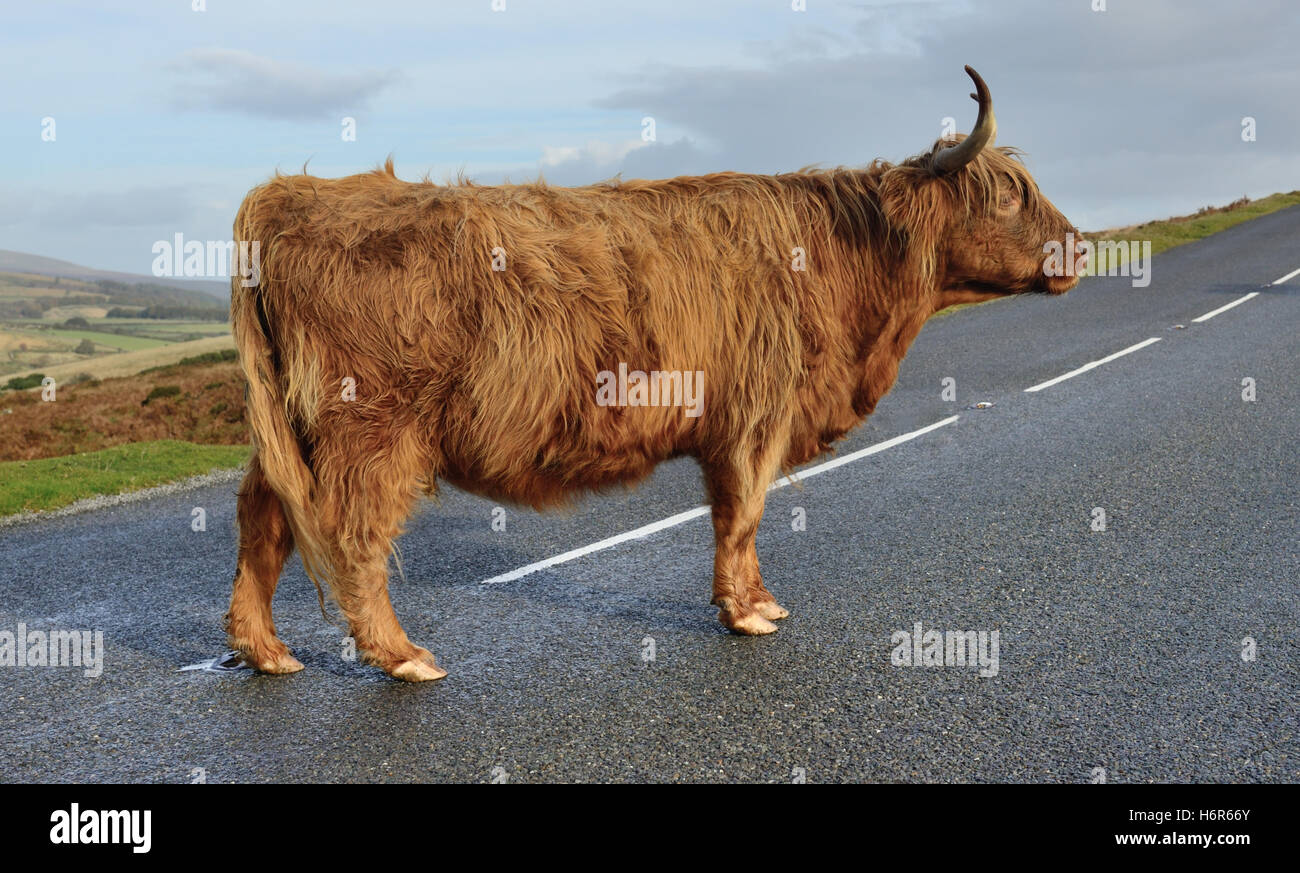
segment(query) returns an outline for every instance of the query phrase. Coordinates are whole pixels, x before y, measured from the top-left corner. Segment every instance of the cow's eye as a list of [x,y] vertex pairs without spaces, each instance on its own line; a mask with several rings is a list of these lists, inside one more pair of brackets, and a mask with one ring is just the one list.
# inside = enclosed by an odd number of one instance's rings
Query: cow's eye
[[999,208],[1005,210],[1011,210],[1015,205],[1016,201],[1014,196],[1009,191],[1001,194],[999,202]]

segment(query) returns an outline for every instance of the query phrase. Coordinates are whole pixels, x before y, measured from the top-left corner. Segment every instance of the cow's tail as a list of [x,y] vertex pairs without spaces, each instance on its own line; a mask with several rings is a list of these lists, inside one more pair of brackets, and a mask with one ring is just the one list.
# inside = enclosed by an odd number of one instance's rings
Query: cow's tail
[[[244,287],[244,277],[232,270],[231,325],[242,368],[247,380],[246,407],[256,458],[267,481],[281,501],[305,570],[316,586],[323,615],[325,611],[323,584],[332,577],[333,570],[330,552],[313,499],[316,480],[304,457],[300,437],[291,420],[288,400],[270,336],[270,325],[265,304],[264,276],[252,287]],[[258,240],[255,229],[246,226],[245,209],[241,209],[235,228],[236,240]],[[267,240],[260,240],[262,250],[261,266],[268,264]]]

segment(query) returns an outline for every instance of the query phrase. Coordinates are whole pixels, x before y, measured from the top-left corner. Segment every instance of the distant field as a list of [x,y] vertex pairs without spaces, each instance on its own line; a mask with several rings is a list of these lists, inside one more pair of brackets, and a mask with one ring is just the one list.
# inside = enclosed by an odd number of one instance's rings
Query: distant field
[[66,305],[52,308],[45,313],[43,321],[60,322],[73,317],[82,317],[88,320],[101,319],[107,315],[108,309],[102,306],[86,305]]
[[153,348],[168,344],[161,340],[142,337],[100,332],[91,330],[75,329],[52,328],[43,331],[57,337],[67,339],[72,341],[74,345],[82,339],[88,339],[97,344],[119,349],[125,351],[133,351]]
[[[77,372],[97,370],[103,360],[120,354],[164,347],[168,344],[168,338],[161,335],[149,336],[133,336],[92,330],[39,327],[40,322],[23,321],[0,323],[0,378],[0,385],[16,374],[35,371],[46,372],[64,365],[82,365]],[[78,355],[75,350],[84,338],[95,344],[95,356]]]
[[52,366],[83,359],[72,353],[72,345],[40,330],[24,330],[14,324],[0,324],[0,376],[4,376],[6,382],[9,373],[36,366]]
[[[84,372],[100,379],[133,375],[147,368],[175,363],[182,358],[234,347],[234,339],[228,332],[221,335],[188,342],[166,344],[144,349],[94,357],[34,368],[29,366],[20,371],[5,374],[5,379],[38,372],[52,377],[63,383]],[[4,396],[0,394],[0,404]]]
[[220,333],[228,332],[230,328],[228,322],[166,320],[150,319],[108,318],[91,319],[92,325],[113,326],[117,325],[148,330],[155,328],[177,331],[184,330],[199,332]]
[[[49,284],[52,278],[44,274],[6,271],[0,274],[0,281],[29,282],[41,284]],[[99,290],[93,283],[81,280],[65,278],[59,278],[57,283],[58,287],[68,287],[95,290]]]
[[[134,336],[154,339],[169,343],[187,342],[194,338],[193,333],[205,336],[219,336],[230,332],[229,324],[222,322],[184,322],[164,320],[155,320],[151,323],[145,322],[132,325],[131,332]],[[91,322],[96,325],[113,326],[119,319],[107,319],[100,322]]]
[[[144,282],[128,284],[112,280],[85,281],[32,273],[0,271],[0,385],[19,375],[40,371],[61,381],[80,374],[128,374],[135,366],[146,367],[170,362],[193,353],[185,350],[164,357],[120,360],[122,356],[210,338],[216,340],[230,331],[223,317],[229,306],[224,300],[197,291]],[[135,314],[147,312],[150,318],[107,318],[109,310]]]
[[[94,292],[87,289],[27,287],[9,284],[0,281],[0,298],[26,298],[39,297],[56,298],[69,296],[70,291],[79,296],[91,296]],[[103,299],[106,295],[98,294],[97,297]]]
[[23,330],[16,326],[0,326],[0,356],[11,351],[19,351],[21,346],[26,346],[28,350],[57,350],[63,346],[43,331],[35,330]]
[[0,273],[0,297],[52,296],[57,297],[72,295],[81,296],[95,296],[101,298],[107,298],[100,288],[92,283],[74,280],[60,279],[56,285],[52,283],[50,277],[39,276],[28,274]]
[[[79,316],[86,318],[92,329],[104,333],[147,338],[167,342],[180,342],[195,339],[194,334],[213,336],[229,333],[230,327],[227,322],[211,321],[186,321],[163,319],[128,319],[103,317],[102,307],[99,315],[85,312],[95,307],[58,307],[62,312],[58,318],[29,318],[14,318],[3,321],[13,329],[29,329],[32,334],[53,334],[54,330],[72,332],[85,329],[58,328],[68,317]],[[142,348],[148,346],[134,346],[129,348]],[[42,332],[40,328],[53,328]],[[116,348],[128,348],[117,344]]]

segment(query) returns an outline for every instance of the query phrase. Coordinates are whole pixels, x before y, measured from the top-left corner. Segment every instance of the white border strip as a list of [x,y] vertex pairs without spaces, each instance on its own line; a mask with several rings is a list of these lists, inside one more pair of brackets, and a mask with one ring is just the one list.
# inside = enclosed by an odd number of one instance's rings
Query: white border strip
[[1194,324],[1204,322],[1253,298],[1257,296],[1259,292],[1251,292],[1227,304],[1193,319]]
[[514,581],[536,572],[571,561],[592,553],[608,549],[625,542],[646,537],[658,532],[706,515],[710,512],[710,508],[706,506],[686,511],[635,529],[516,569],[482,581],[478,584],[488,585]]
[[[1260,292],[1256,291],[1247,294],[1225,305],[1193,319],[1193,323],[1202,323],[1257,296]],[[1280,285],[1295,277],[1300,276],[1300,268],[1291,272],[1270,283],[1269,287]]]
[[954,415],[925,427],[884,441],[796,473],[796,478],[792,479],[788,476],[775,482],[768,488],[768,492],[799,482],[841,466],[888,449],[950,424],[958,420],[960,416]]
[[[516,569],[481,581],[481,586],[514,581],[529,575],[629,541],[640,539],[709,514],[710,507],[702,506],[660,520],[635,529]],[[960,416],[955,415],[925,427],[884,441],[842,457],[810,468],[799,475],[799,481],[862,458],[886,450],[956,421]],[[788,477],[768,487],[770,491],[792,483]]]
[[1094,361],[1047,381],[1025,389],[1025,393],[1037,392],[1117,359],[1123,356],[1160,341],[1161,337],[1152,337],[1101,359]]
[[1278,279],[1271,283],[1272,286],[1280,285],[1297,276],[1300,275],[1300,267],[1298,269]]

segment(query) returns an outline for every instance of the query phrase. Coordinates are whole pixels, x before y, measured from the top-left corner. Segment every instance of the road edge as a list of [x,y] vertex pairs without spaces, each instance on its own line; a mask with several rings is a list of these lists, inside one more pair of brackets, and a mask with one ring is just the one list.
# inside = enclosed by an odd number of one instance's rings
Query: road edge
[[109,495],[98,495],[78,500],[66,506],[46,511],[27,511],[0,517],[0,530],[33,522],[49,520],[185,492],[199,488],[241,480],[245,471],[241,468],[224,468],[210,471],[206,473],[146,488]]

